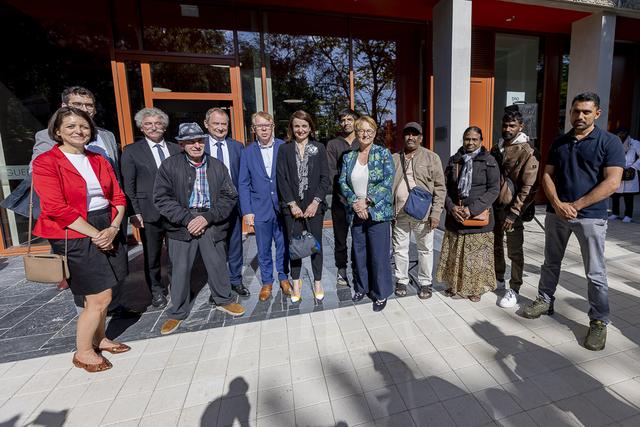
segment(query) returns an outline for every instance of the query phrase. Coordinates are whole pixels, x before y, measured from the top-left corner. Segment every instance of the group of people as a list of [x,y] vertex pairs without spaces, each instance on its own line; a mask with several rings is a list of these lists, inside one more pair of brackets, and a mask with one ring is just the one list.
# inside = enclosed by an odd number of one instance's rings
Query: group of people
[[[33,233],[50,241],[53,251],[67,256],[70,273],[68,284],[82,310],[78,320],[75,365],[94,372],[112,367],[102,352],[120,353],[130,348],[105,337],[105,315],[114,302],[128,272],[124,232],[125,215],[139,231],[143,245],[145,278],[155,307],[165,308],[168,318],[161,327],[161,334],[173,333],[188,316],[195,298],[191,290],[191,272],[198,252],[206,268],[213,306],[235,317],[245,313],[235,294],[246,297],[251,293],[243,283],[242,221],[255,230],[261,284],[259,299],[264,302],[273,296],[274,262],[279,288],[294,303],[301,301],[301,259],[289,256],[290,241],[306,233],[317,242],[310,258],[313,276],[313,295],[318,302],[324,299],[322,237],[323,219],[330,200],[333,223],[338,286],[349,286],[347,236],[351,230],[352,301],[370,297],[373,311],[382,311],[393,292],[400,297],[407,295],[409,282],[409,241],[413,233],[418,251],[418,298],[431,298],[434,264],[434,233],[445,210],[445,231],[437,276],[447,287],[444,294],[479,301],[483,294],[505,284],[504,238],[511,263],[511,281],[499,303],[503,308],[516,306],[523,273],[523,216],[531,210],[538,179],[538,159],[523,129],[523,118],[517,108],[507,108],[502,121],[502,137],[490,151],[484,148],[482,130],[474,125],[464,131],[462,147],[450,158],[444,170],[438,155],[422,146],[423,131],[420,123],[410,122],[403,127],[403,148],[396,154],[374,143],[378,128],[374,119],[346,108],[339,116],[342,134],[324,145],[316,141],[313,117],[301,109],[290,116],[285,142],[274,137],[274,118],[266,112],[256,112],[251,119],[255,141],[245,146],[229,137],[229,116],[217,107],[206,112],[203,123],[180,123],[176,143],[164,139],[170,120],[159,108],[143,108],[134,117],[143,137],[119,152],[113,134],[94,126],[95,98],[86,88],[72,87],[63,92],[61,108],[52,116],[47,130],[37,133],[32,168],[34,187],[40,198],[41,212]],[[553,312],[553,297],[569,235],[576,232],[584,257],[589,289],[591,326],[585,347],[603,349],[608,317],[607,287],[603,253],[607,214],[606,200],[618,187],[624,166],[623,146],[617,138],[593,125],[600,112],[598,95],[587,93],[575,97],[571,112],[573,129],[554,143],[541,182],[550,202],[546,222],[546,243],[538,299],[524,309],[525,318]],[[161,253],[166,240],[171,266],[169,288],[161,282]],[[416,203],[425,209],[418,216],[410,206]]]

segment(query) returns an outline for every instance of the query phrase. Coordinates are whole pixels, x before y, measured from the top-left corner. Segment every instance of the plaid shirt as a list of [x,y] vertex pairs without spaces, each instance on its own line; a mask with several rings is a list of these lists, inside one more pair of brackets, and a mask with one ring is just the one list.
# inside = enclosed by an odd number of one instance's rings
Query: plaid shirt
[[210,208],[209,188],[206,171],[207,171],[207,160],[205,155],[201,163],[195,163],[188,159],[190,166],[194,168],[196,172],[196,177],[192,193],[189,200],[189,208],[203,208],[207,209]]

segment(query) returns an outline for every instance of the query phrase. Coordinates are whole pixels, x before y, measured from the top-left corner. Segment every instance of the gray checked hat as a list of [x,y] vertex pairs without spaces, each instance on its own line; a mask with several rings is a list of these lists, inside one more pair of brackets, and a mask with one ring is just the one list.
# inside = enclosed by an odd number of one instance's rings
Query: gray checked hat
[[424,133],[423,132],[422,127],[419,123],[415,122],[409,122],[404,126],[403,130],[403,134],[404,133],[409,130],[413,130],[418,132],[420,134]]
[[194,122],[189,123],[181,123],[179,126],[179,134],[176,138],[176,140],[181,141],[193,140],[198,139],[204,138],[207,136],[198,124]]

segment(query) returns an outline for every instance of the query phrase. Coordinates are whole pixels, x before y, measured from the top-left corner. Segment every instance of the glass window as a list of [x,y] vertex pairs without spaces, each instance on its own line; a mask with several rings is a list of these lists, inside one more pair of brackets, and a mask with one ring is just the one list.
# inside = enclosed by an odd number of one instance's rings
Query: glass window
[[243,113],[246,141],[252,140],[251,127],[251,115],[256,112],[264,110],[262,88],[262,72],[260,52],[260,33],[256,32],[241,31],[237,32],[238,38],[242,91]]
[[[35,133],[46,127],[49,119],[61,103],[60,95],[67,86],[80,85],[92,91],[96,97],[97,112],[95,119],[98,125],[117,133],[116,111],[109,51],[109,29],[108,14],[99,6],[88,8],[84,2],[69,0],[63,9],[52,3],[39,0],[25,2],[15,0],[0,3],[0,44],[7,59],[0,68],[0,105],[4,105],[0,120],[0,199],[7,197],[22,181],[27,173],[32,154]],[[4,247],[16,246],[26,243],[28,228],[28,219],[3,209],[0,214]]]
[[230,67],[226,65],[185,64],[183,63],[164,62],[160,63],[150,63],[153,92],[193,92],[216,93],[231,93],[230,72]]
[[[337,113],[350,105],[349,72],[349,37],[317,34],[328,29],[335,34],[339,34],[342,28],[346,31],[346,19],[299,15],[274,14],[269,16],[269,29],[265,36],[265,59],[269,105],[274,113],[276,124],[276,135],[285,137],[290,115],[297,110],[301,109],[310,113],[316,122],[317,131],[316,138],[324,143],[338,132]],[[323,26],[318,26],[321,21]]]
[[505,34],[496,34],[495,49],[495,77],[493,127],[493,140],[497,141],[501,136],[501,123],[505,106],[523,102],[529,104],[538,103],[539,38],[534,36],[528,36]]

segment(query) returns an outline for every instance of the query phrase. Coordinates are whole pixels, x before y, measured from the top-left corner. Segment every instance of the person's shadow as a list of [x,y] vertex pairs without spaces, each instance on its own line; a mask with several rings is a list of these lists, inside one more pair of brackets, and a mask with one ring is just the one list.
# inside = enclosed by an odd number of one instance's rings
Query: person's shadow
[[[497,349],[495,360],[503,371],[504,375],[511,378],[516,387],[528,388],[536,386],[552,399],[552,405],[559,409],[559,413],[564,412],[569,412],[583,425],[594,425],[593,411],[575,410],[571,405],[567,405],[566,400],[593,391],[602,390],[598,395],[598,409],[594,409],[604,418],[610,418],[599,409],[602,408],[616,408],[616,413],[632,414],[637,413],[638,409],[615,397],[604,389],[605,385],[584,371],[575,366],[573,362],[562,355],[518,336],[504,334],[494,325],[487,321],[479,321],[470,326],[479,336],[491,336],[488,342]],[[497,404],[500,397],[493,393],[496,389],[491,389],[487,394],[488,398]],[[554,425],[565,425],[568,420],[559,418],[555,420],[546,420]],[[548,416],[553,418],[554,414],[548,411]],[[608,419],[609,423],[615,420]]]
[[[43,411],[34,419],[28,424],[30,425],[46,427],[61,427],[64,425],[69,411],[65,409],[59,412]],[[17,415],[12,418],[6,421],[0,422],[0,427],[18,427],[18,421],[20,417]]]
[[[200,425],[203,427],[214,427],[218,425],[228,426],[231,425],[238,425],[242,427],[248,427],[250,424],[250,416],[251,406],[247,394],[249,387],[248,383],[241,377],[237,377],[229,383],[229,390],[227,394],[222,396],[210,403],[201,417]],[[223,400],[232,399],[234,400],[223,405]]]

